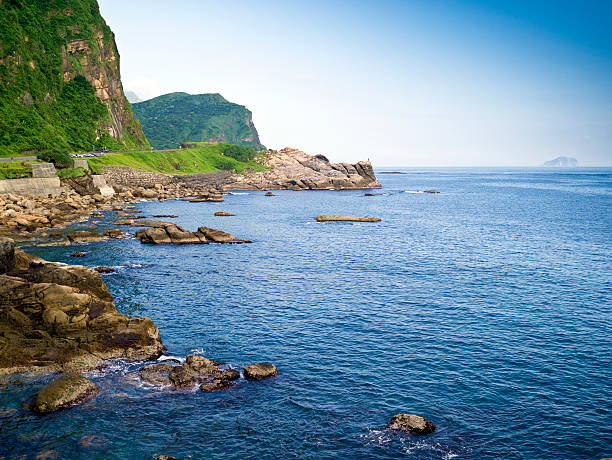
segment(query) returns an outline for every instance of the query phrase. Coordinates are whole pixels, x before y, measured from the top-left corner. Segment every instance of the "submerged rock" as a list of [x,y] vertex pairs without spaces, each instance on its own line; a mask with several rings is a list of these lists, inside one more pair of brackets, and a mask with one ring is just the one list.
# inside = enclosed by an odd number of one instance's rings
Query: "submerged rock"
[[87,435],[79,439],[79,444],[81,448],[88,449],[96,450],[105,448],[107,444],[107,440],[104,436],[98,435]]
[[172,383],[170,379],[169,375],[175,366],[168,364],[160,363],[158,364],[153,364],[142,367],[139,371],[139,376],[143,381],[152,385],[169,385]]
[[272,192],[266,192],[264,196],[268,197],[275,196],[277,196]]
[[42,413],[48,413],[75,406],[96,395],[99,390],[97,386],[87,379],[77,374],[72,373],[68,373],[52,381],[43,387],[38,394],[32,407],[35,412]]
[[249,365],[244,368],[244,375],[247,380],[260,380],[277,375],[278,373],[277,369],[272,363],[258,363]]
[[86,253],[81,251],[77,251],[71,254],[70,253],[70,257],[80,258],[81,257],[85,257],[86,255]]
[[359,222],[380,222],[381,218],[376,217],[362,216],[364,217],[358,216],[354,216],[332,215],[323,215],[319,216],[316,216],[315,219],[318,222],[338,221]]
[[441,193],[440,192],[436,190],[425,190],[424,193],[437,194]]
[[391,429],[403,431],[419,435],[424,435],[432,433],[437,429],[434,423],[421,416],[413,414],[396,414],[388,423],[388,427]]

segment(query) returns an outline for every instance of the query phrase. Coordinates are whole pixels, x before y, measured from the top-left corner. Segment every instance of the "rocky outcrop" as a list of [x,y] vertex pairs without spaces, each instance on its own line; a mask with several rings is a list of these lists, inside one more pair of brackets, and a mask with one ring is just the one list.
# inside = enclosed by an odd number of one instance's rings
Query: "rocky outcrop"
[[232,213],[226,212],[216,212],[215,211],[214,216],[236,216]]
[[244,375],[247,380],[260,380],[274,376],[278,374],[276,367],[272,363],[258,363],[249,365],[244,368]]
[[95,367],[104,360],[114,358],[147,359],[159,357],[163,349],[158,330],[149,318],[136,318],[118,313],[111,295],[98,272],[82,266],[67,266],[46,262],[17,250],[10,270],[0,275],[0,374],[43,369],[51,370]]
[[223,186],[225,190],[238,189],[292,189],[296,190],[313,189],[355,189],[378,188],[382,187],[377,181],[370,161],[361,161],[355,164],[343,163],[331,164],[325,156],[321,155],[312,156],[296,149],[286,148],[279,151],[273,150],[262,152],[264,165],[270,168],[269,170],[241,175],[237,174],[232,175],[230,183]]
[[72,407],[96,395],[99,390],[97,386],[87,379],[75,373],[67,373],[52,381],[43,387],[39,392],[32,407],[34,411],[42,414]]
[[418,435],[424,435],[432,433],[436,430],[435,424],[427,419],[421,416],[413,414],[396,414],[388,423],[388,427],[391,429],[402,431]]
[[381,222],[381,219],[377,217],[361,216],[354,216],[332,215],[323,215],[319,216],[316,216],[315,219],[318,222],[340,221],[355,222]]
[[150,228],[141,229],[136,232],[136,236],[142,243],[149,244],[197,244],[220,243],[232,243],[236,244],[243,243],[250,243],[250,241],[238,238],[228,233],[218,230],[205,227],[200,227],[197,232],[190,232],[173,223],[166,222],[162,222],[161,225],[157,224]]

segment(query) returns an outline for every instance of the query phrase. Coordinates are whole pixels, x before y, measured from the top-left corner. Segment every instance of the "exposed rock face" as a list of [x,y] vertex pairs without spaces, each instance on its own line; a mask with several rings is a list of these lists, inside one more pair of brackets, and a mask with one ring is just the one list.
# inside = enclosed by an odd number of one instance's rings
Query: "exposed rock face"
[[388,422],[388,427],[392,429],[408,432],[413,434],[422,435],[429,434],[435,431],[436,427],[434,423],[421,416],[413,414],[397,414]]
[[40,390],[32,407],[35,412],[42,413],[48,413],[67,408],[72,407],[96,395],[99,391],[97,386],[87,379],[75,373],[67,373],[49,383]]
[[328,159],[321,155],[313,156],[296,149],[286,148],[279,151],[271,150],[264,152],[265,157],[262,164],[271,168],[271,170],[243,175],[234,174],[231,178],[231,183],[225,185],[224,190],[239,189],[347,189],[381,188],[381,186],[377,181],[370,161],[361,161],[355,164],[342,163],[330,164]]
[[319,216],[316,216],[315,219],[318,222],[338,221],[359,222],[379,222],[382,220],[378,217],[360,216],[353,216],[331,215],[323,215]]
[[246,379],[251,380],[260,380],[277,375],[278,371],[274,365],[270,363],[258,363],[249,365],[244,368],[244,375]]
[[82,266],[64,266],[46,262],[16,250],[14,269],[0,276],[0,374],[40,369],[53,369],[89,368],[97,366],[101,361],[112,358],[149,359],[158,357],[163,350],[158,330],[149,318],[136,318],[118,313],[111,295],[98,272]]
[[153,364],[142,367],[139,371],[139,376],[143,381],[152,385],[170,385],[171,383],[169,376],[169,373],[173,370],[174,366],[170,364],[161,363],[159,364]]
[[68,239],[73,243],[82,242],[94,242],[105,241],[109,239],[109,235],[99,233],[94,231],[84,230],[79,230],[71,233],[67,235]]
[[15,244],[13,240],[9,238],[0,238],[0,273],[4,273],[13,269],[14,263],[15,248]]
[[152,227],[136,231],[136,236],[142,243],[149,244],[196,244],[219,243],[249,243],[250,241],[237,238],[231,234],[218,230],[205,227],[200,227],[197,232],[190,232],[175,224],[167,222]]

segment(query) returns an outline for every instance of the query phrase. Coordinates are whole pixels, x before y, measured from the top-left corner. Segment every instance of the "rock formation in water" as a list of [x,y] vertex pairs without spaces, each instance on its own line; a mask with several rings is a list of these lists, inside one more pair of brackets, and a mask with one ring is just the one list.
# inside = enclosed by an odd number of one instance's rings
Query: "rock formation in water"
[[97,0],[66,0],[61,2],[41,1],[0,1],[0,79],[2,86],[0,93],[0,154],[9,155],[61,147],[77,150],[144,148],[150,147],[141,128],[133,115],[131,107],[124,94],[120,77],[119,55],[113,34],[100,14]]
[[15,249],[14,242],[4,237],[0,243],[0,374],[45,369],[49,370],[96,367],[103,360],[115,358],[138,359],[153,359],[161,355],[163,348],[158,330],[149,318],[136,318],[118,313],[111,295],[98,272],[83,266],[67,266],[48,262]]
[[381,188],[380,183],[376,179],[371,163],[367,161],[361,161],[355,164],[343,163],[332,164],[324,155],[309,155],[299,150],[291,148],[285,148],[279,151],[269,150],[263,153],[263,164],[271,169],[265,171],[241,175],[237,174],[232,175],[228,183],[222,187],[227,190],[234,189],[292,189],[296,190],[313,189],[352,189]]
[[561,156],[554,159],[544,162],[542,166],[555,167],[574,167],[578,166],[578,162],[575,158],[563,156]]

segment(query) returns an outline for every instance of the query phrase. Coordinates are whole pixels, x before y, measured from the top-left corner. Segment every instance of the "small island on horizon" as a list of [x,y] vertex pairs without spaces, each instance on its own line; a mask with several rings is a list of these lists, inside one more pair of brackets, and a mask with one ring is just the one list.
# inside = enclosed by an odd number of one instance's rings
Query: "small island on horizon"
[[554,167],[575,167],[579,166],[577,159],[571,157],[561,156],[545,162],[541,166]]

